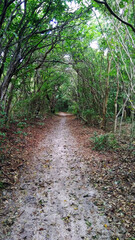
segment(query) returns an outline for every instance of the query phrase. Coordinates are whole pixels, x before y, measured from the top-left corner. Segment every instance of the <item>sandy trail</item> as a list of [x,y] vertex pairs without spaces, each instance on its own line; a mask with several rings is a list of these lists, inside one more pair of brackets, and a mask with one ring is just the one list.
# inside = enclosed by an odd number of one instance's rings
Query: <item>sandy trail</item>
[[77,156],[78,149],[76,141],[70,131],[67,121],[71,121],[64,116],[58,117],[57,115],[56,121],[49,133],[41,143],[39,143],[38,149],[35,149],[35,154],[27,172],[23,174],[20,180],[20,184],[15,193],[16,198],[15,205],[17,209],[17,213],[14,220],[14,223],[11,227],[11,231],[9,235],[1,239],[10,240],[20,240],[24,239],[31,240],[88,240],[97,239],[106,240],[111,239],[109,230],[105,228],[107,221],[105,217],[101,216],[93,202],[94,196],[98,194],[97,191],[92,188],[89,183],[89,177],[87,173],[87,166],[81,157]]

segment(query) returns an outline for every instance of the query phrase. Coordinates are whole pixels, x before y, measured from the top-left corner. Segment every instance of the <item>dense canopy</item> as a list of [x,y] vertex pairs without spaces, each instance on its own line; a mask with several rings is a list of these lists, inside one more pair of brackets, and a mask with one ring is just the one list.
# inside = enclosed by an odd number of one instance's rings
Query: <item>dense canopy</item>
[[38,114],[43,114],[48,111],[54,112],[59,110],[66,111],[70,111],[80,116],[87,121],[97,124],[101,127],[105,128],[107,123],[107,119],[112,119],[114,123],[114,132],[117,129],[118,119],[122,122],[123,118],[130,118],[133,123],[135,108],[135,48],[135,4],[134,0],[122,0],[114,1],[106,0],[102,1],[92,0],[65,1],[61,0],[37,0],[0,0],[0,99],[1,97],[0,109],[1,125],[14,118],[32,117]]

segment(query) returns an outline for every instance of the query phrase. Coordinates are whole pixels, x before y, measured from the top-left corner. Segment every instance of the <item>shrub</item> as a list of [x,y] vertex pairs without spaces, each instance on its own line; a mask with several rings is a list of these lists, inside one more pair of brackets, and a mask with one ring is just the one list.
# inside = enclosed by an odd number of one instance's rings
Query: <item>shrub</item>
[[87,109],[83,111],[82,114],[83,118],[87,120],[87,122],[92,124],[95,125],[99,125],[101,121],[101,118],[97,112],[93,109]]
[[27,123],[25,122],[19,122],[17,125],[17,127],[22,129],[26,127],[27,125]]
[[114,134],[110,133],[103,134],[99,135],[95,132],[94,134],[94,138],[93,136],[92,138],[94,145],[94,149],[99,150],[107,150],[114,149],[118,148],[118,143]]

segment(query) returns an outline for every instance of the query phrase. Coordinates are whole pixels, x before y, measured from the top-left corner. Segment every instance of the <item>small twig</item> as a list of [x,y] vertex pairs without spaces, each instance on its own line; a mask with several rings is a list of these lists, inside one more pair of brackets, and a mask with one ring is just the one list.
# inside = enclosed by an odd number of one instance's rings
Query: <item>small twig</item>
[[26,211],[24,210],[17,216],[19,217]]
[[11,168],[11,170],[15,171],[20,167],[24,165],[25,164],[21,163],[15,168]]
[[2,171],[2,174],[10,180],[10,182],[9,183],[13,185],[14,184],[12,180],[6,173]]

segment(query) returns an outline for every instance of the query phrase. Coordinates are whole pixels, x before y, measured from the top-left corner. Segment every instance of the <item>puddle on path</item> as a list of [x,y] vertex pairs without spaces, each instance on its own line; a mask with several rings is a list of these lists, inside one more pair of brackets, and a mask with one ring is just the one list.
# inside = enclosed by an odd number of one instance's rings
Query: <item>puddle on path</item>
[[92,200],[94,196],[98,194],[90,185],[89,182],[87,167],[81,158],[77,156],[77,145],[75,140],[71,133],[66,121],[66,117],[56,117],[58,118],[57,122],[53,126],[50,132],[40,144],[37,150],[35,149],[36,154],[33,158],[33,162],[31,163],[29,171],[21,177],[21,182],[18,190],[16,190],[15,195],[17,199],[15,202],[15,206],[17,214],[13,219],[14,223],[11,227],[11,231],[8,236],[1,235],[3,240],[20,240],[24,239],[31,240],[90,240],[94,239],[105,240],[111,239],[110,232],[103,225],[108,224],[106,218],[99,213],[96,206],[94,205]]

